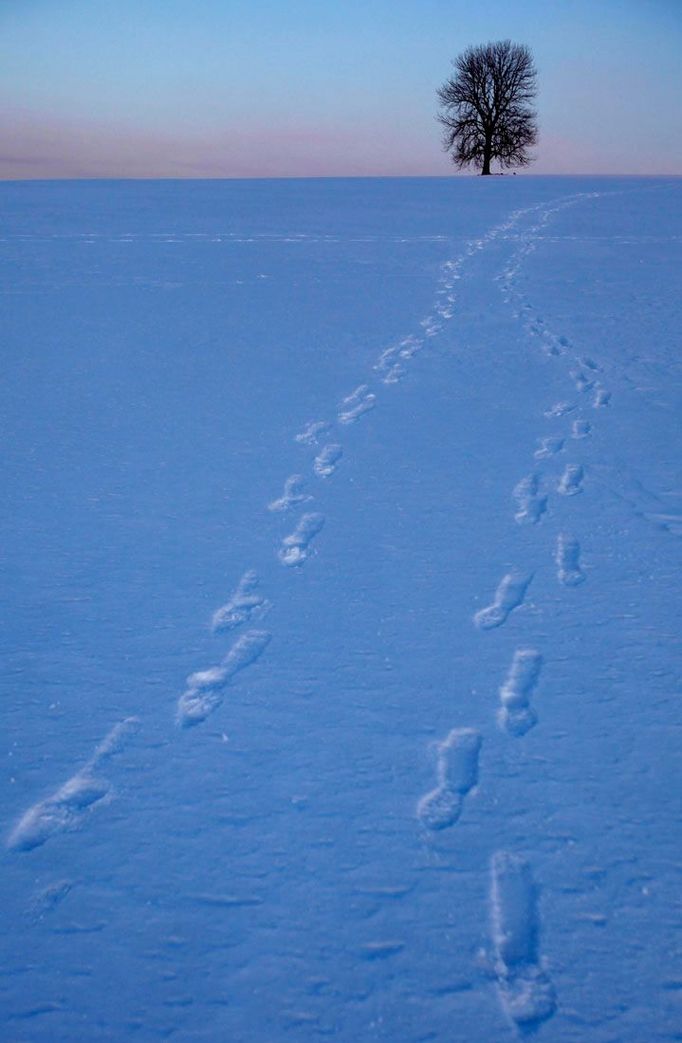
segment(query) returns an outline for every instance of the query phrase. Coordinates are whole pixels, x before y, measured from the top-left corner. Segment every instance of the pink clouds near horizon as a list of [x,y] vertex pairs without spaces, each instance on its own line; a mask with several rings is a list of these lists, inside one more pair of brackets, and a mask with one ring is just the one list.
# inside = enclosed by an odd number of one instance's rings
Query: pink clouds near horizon
[[75,178],[149,178],[359,176],[448,174],[448,161],[429,140],[402,140],[398,133],[378,135],[370,128],[323,128],[307,125],[290,125],[273,129],[265,126],[221,128],[214,133],[174,134],[169,131],[143,131],[134,127],[44,117],[17,111],[0,115],[0,132],[3,144],[0,154],[0,179]]
[[[372,126],[321,127],[306,125],[223,127],[212,133],[205,129],[193,134],[143,130],[134,126],[52,117],[18,109],[0,115],[0,180],[119,178],[238,178],[396,176],[445,176],[458,174],[441,150],[437,125],[423,128],[419,136],[396,125],[379,134]],[[535,162],[526,172],[541,174],[605,174],[676,175],[673,161],[667,170],[658,155],[642,153],[628,161],[626,142],[615,164],[612,150],[605,151],[586,142],[555,134],[541,134]]]

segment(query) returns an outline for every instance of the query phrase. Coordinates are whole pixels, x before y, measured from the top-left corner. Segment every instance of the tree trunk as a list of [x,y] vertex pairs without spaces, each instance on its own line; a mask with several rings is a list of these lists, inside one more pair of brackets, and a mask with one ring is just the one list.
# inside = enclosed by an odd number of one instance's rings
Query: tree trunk
[[487,139],[484,146],[483,165],[481,172],[482,175],[490,175],[491,171],[490,167],[492,155],[492,139]]

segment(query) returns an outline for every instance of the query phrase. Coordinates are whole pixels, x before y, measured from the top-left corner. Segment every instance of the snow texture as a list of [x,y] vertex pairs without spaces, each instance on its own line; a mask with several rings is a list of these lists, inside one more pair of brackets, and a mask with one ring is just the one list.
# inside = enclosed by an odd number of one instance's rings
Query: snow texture
[[36,1043],[313,1040],[490,1043],[532,1033],[548,1043],[663,1043],[680,1039],[679,817],[682,362],[679,354],[682,184],[676,179],[510,177],[418,180],[6,183],[2,186],[4,663],[1,1038]]

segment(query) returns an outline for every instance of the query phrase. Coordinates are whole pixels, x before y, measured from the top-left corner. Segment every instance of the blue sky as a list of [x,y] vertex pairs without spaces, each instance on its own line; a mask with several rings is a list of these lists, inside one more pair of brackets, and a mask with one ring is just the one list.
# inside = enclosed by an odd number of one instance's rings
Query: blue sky
[[441,151],[434,90],[449,75],[451,58],[469,44],[508,37],[531,46],[539,69],[541,138],[533,173],[682,173],[682,3],[678,0],[489,0],[478,5],[467,0],[250,0],[0,0],[0,80],[4,101],[1,119],[0,177],[188,177],[448,174],[453,168]]

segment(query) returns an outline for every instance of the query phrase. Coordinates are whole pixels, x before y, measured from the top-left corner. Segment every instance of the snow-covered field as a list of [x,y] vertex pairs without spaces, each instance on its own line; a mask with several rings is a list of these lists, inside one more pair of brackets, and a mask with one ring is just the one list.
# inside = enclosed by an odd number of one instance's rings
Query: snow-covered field
[[260,1043],[333,1037],[345,1043],[497,1043],[534,1030],[547,1043],[653,1043],[682,1039],[680,927],[680,578],[682,521],[681,182],[677,179],[503,178],[381,181],[5,183],[2,195],[4,669],[1,1038],[12,1043],[154,1040]]

